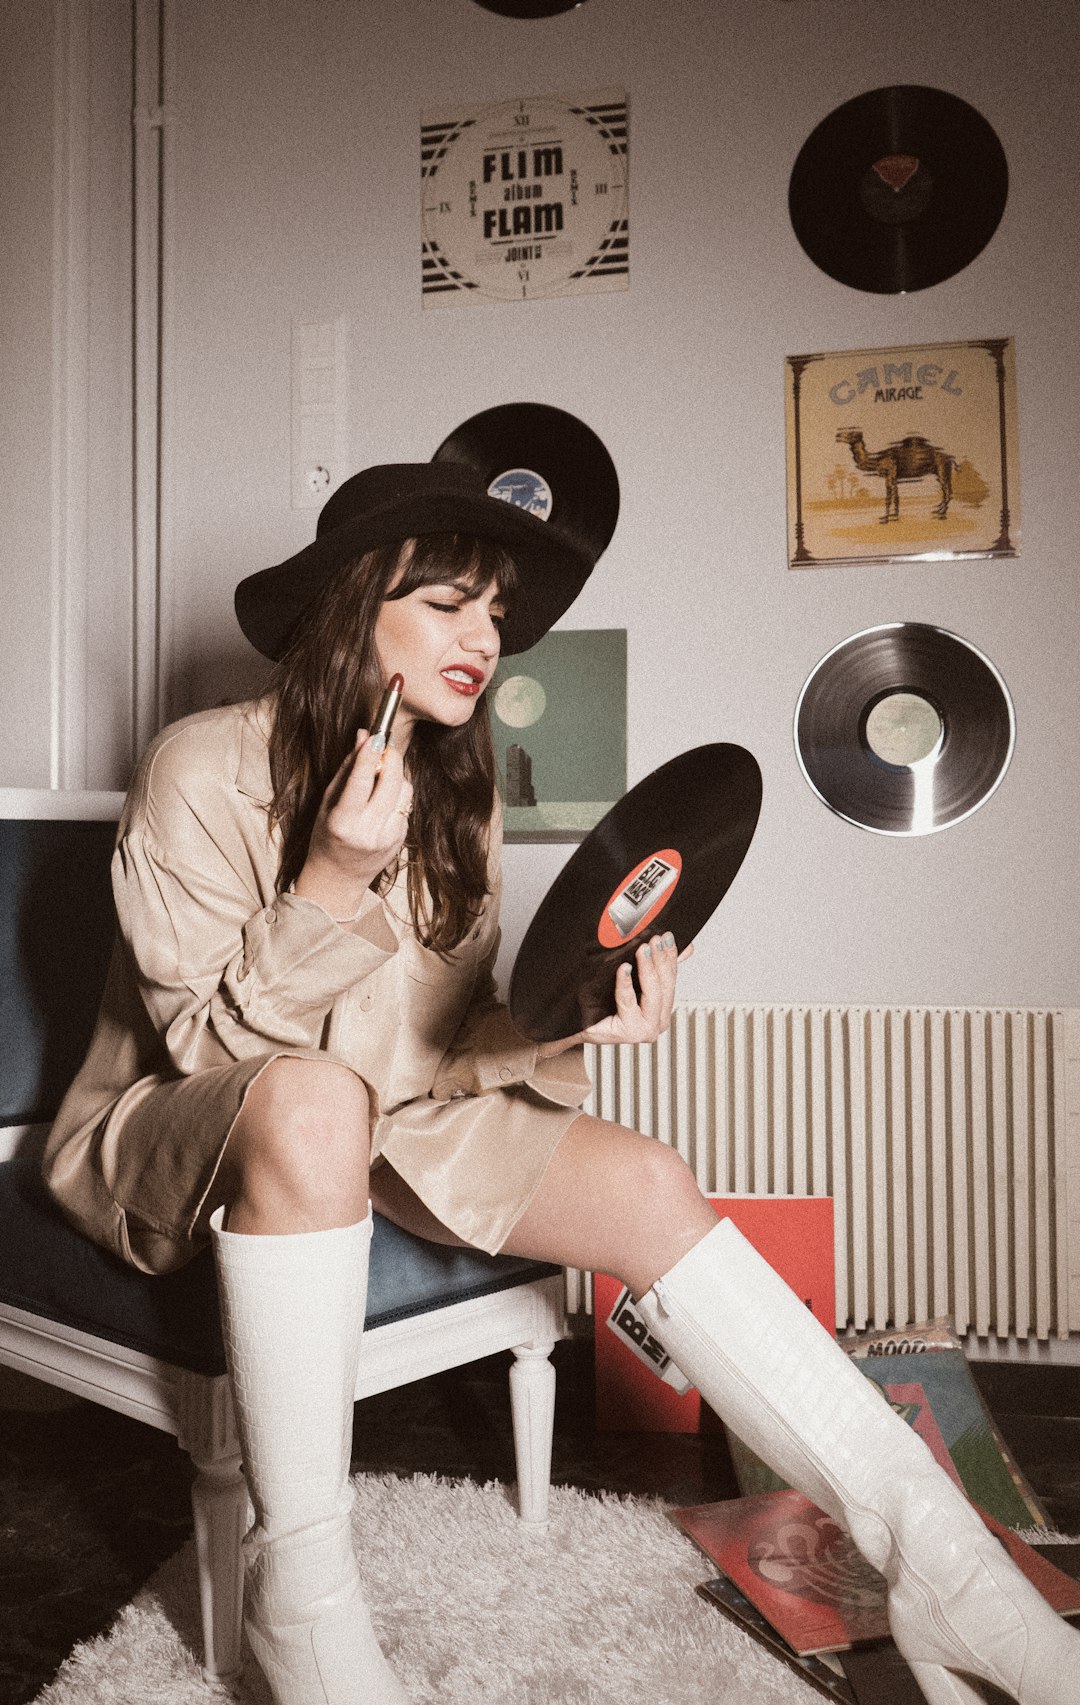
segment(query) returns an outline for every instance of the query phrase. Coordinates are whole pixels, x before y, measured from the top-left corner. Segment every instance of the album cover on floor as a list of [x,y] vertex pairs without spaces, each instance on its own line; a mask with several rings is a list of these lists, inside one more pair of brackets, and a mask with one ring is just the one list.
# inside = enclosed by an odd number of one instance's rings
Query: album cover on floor
[[751,1637],[767,1648],[779,1660],[799,1674],[822,1694],[846,1705],[857,1705],[856,1697],[841,1670],[839,1657],[800,1656],[786,1643],[728,1577],[722,1576],[699,1585],[698,1595],[713,1605]]
[[[672,1518],[716,1565],[723,1570],[777,1632],[800,1655],[838,1652],[869,1642],[889,1638],[885,1579],[865,1561],[840,1526],[800,1493],[791,1489],[671,1511]],[[980,1511],[988,1526],[1055,1610],[1070,1616],[1080,1613],[1080,1585],[997,1521]]]
[[[892,1334],[871,1334],[844,1342],[862,1373],[878,1385],[889,1402],[925,1441],[937,1460],[974,1503],[1008,1528],[1022,1530],[1047,1525],[1047,1515],[1014,1460],[981,1395],[960,1344],[946,1323],[937,1322]],[[784,1488],[785,1483],[729,1430],[728,1436],[737,1482],[744,1495]]]

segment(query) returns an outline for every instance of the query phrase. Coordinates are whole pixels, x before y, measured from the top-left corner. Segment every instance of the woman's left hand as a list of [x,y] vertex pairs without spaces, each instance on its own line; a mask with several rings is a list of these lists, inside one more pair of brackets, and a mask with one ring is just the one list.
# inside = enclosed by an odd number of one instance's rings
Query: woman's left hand
[[549,1057],[579,1043],[608,1044],[650,1044],[669,1028],[674,1002],[678,964],[693,955],[692,943],[679,954],[672,934],[655,935],[637,948],[635,958],[640,999],[636,992],[629,962],[621,964],[616,977],[614,1014],[597,1022],[576,1036],[540,1046],[540,1058]]

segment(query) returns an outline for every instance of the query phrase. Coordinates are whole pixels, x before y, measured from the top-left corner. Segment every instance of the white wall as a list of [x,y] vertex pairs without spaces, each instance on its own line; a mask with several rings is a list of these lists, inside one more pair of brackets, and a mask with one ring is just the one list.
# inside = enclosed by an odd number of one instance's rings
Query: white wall
[[[3,304],[2,337],[3,407],[0,411],[0,501],[4,523],[0,536],[0,571],[5,592],[5,663],[0,672],[0,720],[4,783],[17,786],[46,785],[50,769],[51,521],[49,502],[52,428],[51,370],[52,166],[52,31],[50,14],[32,20],[28,9],[10,8],[3,15],[6,50],[0,57],[0,113],[4,114],[3,161],[0,184],[0,300]],[[26,658],[36,661],[32,670],[19,666]]]
[[[1080,1004],[1080,924],[1075,903],[1080,759],[1073,730],[1080,490],[1073,467],[1080,361],[1075,333],[1078,32],[1072,0],[913,0],[890,22],[864,0],[590,0],[577,11],[537,23],[501,19],[467,0],[254,0],[241,6],[174,0],[166,88],[174,115],[167,371],[164,617],[170,715],[257,687],[264,672],[232,623],[232,588],[242,575],[288,554],[313,536],[314,512],[290,509],[290,324],[345,316],[349,324],[352,462],[428,458],[448,431],[477,410],[512,399],[541,401],[574,411],[603,437],[619,469],[623,506],[613,543],[565,625],[628,628],[630,782],[682,749],[717,738],[747,744],[764,769],[765,809],[748,861],[681,978],[684,995],[749,1000]],[[1018,561],[791,572],[786,568],[783,361],[787,353],[993,336],[1017,339],[1024,537]],[[624,294],[423,312],[419,301],[419,113],[464,102],[625,85],[630,94],[631,288]],[[847,826],[812,795],[796,765],[790,724],[801,683],[822,654],[850,632],[896,618],[943,624],[985,649],[1009,683],[1019,720],[1015,757],[999,792],[967,822],[928,838],[888,839]],[[833,283],[803,255],[786,218],[787,177],[804,137],[835,105],[873,86],[907,82],[942,86],[978,106],[1002,138],[1011,169],[1010,202],[992,243],[957,278],[909,297],[873,296]],[[569,848],[509,847],[505,963]],[[95,786],[125,779],[103,768]]]
[[3,598],[5,657],[0,675],[1,783],[19,786],[110,786],[125,775],[131,763],[131,370],[130,364],[131,6],[128,0],[2,0],[0,70],[0,268],[2,409],[0,413],[0,592]]

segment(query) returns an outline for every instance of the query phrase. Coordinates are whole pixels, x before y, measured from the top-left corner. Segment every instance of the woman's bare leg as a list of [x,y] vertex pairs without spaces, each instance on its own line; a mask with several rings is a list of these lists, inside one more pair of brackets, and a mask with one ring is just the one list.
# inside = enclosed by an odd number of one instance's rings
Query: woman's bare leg
[[529,1205],[502,1248],[504,1252],[612,1274],[639,1296],[718,1223],[688,1167],[675,1150],[625,1127],[582,1114],[565,1133]]
[[225,1348],[244,1468],[256,1521],[245,1543],[248,1584],[245,1619],[249,1640],[279,1705],[405,1705],[405,1696],[378,1646],[364,1601],[351,1536],[349,1475],[352,1414],[364,1317],[372,1221],[367,1209],[370,1122],[366,1086],[351,1071],[330,1061],[279,1056],[254,1081],[230,1133],[213,1191],[211,1224]]
[[226,1206],[226,1229],[239,1233],[283,1234],[335,1229],[360,1222],[367,1213],[370,1148],[369,1098],[363,1081],[347,1068],[331,1061],[284,1056],[272,1060],[252,1083],[231,1129],[208,1207]]

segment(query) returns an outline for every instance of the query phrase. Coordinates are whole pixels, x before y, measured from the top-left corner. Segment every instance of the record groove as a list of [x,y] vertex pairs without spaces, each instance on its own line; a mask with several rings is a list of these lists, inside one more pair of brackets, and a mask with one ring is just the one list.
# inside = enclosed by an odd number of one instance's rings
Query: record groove
[[572,413],[548,405],[524,402],[498,405],[474,415],[453,430],[436,450],[432,460],[462,463],[479,473],[490,492],[531,510],[596,561],[610,542],[619,513],[619,485],[614,463],[600,437]]
[[1012,755],[1016,722],[1006,684],[990,661],[969,642],[945,630],[917,623],[892,623],[872,628],[843,641],[821,659],[804,684],[795,712],[795,742],[798,759],[809,784],[828,807],[850,823],[881,833],[910,836],[927,834],[961,821],[987,800],[1000,783]]
[[573,1035],[615,1011],[614,989],[617,970],[651,934],[670,930],[680,951],[692,941],[716,909],[740,868],[756,828],[762,797],[761,773],[754,757],[739,745],[716,743],[695,748],[664,764],[627,793],[588,834],[550,888],[527,929],[510,976],[509,1005],[516,1026],[534,1041],[550,1041]]
[[993,128],[977,109],[947,91],[920,85],[894,85],[871,90],[837,107],[809,134],[796,159],[789,184],[789,212],[796,236],[809,257],[829,276],[854,288],[883,294],[914,291],[942,282],[967,266],[989,242],[1002,216],[1009,188],[1006,155]]

